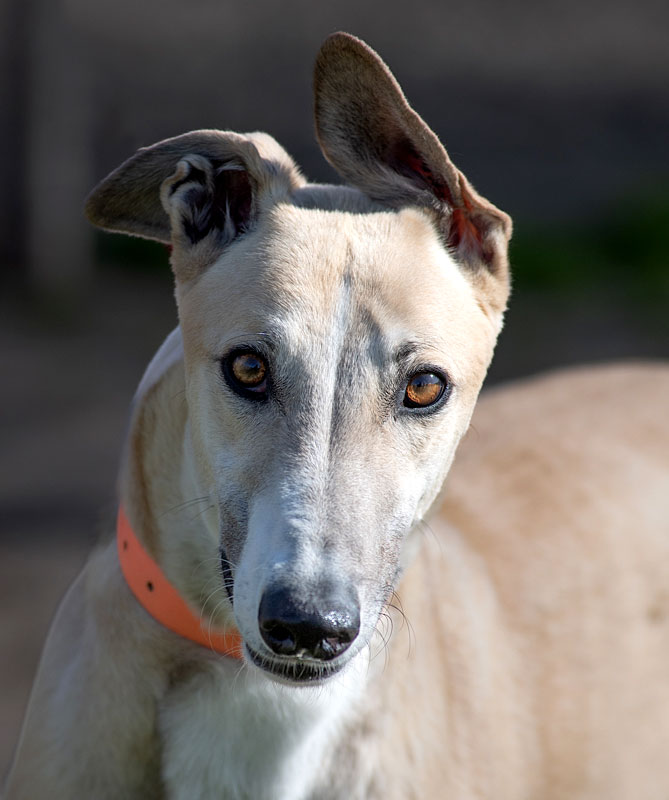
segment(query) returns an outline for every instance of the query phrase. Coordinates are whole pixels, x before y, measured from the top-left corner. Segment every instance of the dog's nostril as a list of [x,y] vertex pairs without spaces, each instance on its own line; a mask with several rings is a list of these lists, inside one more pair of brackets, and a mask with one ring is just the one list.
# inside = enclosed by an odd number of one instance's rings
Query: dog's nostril
[[324,661],[332,659],[344,652],[358,635],[360,625],[357,598],[338,597],[321,601],[327,611],[322,611],[317,607],[311,606],[307,609],[295,603],[290,592],[282,587],[265,591],[259,609],[259,627],[263,640],[275,654],[287,656],[305,656]]
[[260,625],[262,636],[266,643],[275,653],[285,655],[294,655],[297,651],[297,642],[293,633],[289,628],[279,622],[273,620]]

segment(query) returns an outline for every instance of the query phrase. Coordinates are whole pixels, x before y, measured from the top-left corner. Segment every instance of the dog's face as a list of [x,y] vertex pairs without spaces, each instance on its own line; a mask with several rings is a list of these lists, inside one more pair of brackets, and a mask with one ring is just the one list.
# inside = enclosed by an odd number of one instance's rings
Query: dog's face
[[184,345],[190,438],[197,485],[215,499],[212,543],[221,553],[202,553],[202,563],[213,564],[203,582],[224,581],[250,661],[281,679],[296,682],[320,681],[341,668],[366,646],[401,573],[409,537],[439,490],[470,416],[492,353],[506,298],[506,248],[509,219],[475,193],[450,162],[433,134],[407,105],[395,81],[377,56],[358,41],[341,34],[325,42],[317,66],[317,128],[325,154],[356,189],[307,186],[288,157],[268,136],[202,132],[162,143],[128,161],[93,195],[89,212],[98,225],[171,240]]
[[[470,284],[443,248],[430,221],[417,209],[362,215],[287,207],[278,207],[179,298],[187,368],[187,390],[194,443],[202,475],[219,504],[222,548],[233,569],[235,620],[251,652],[268,661],[274,634],[290,640],[291,619],[304,612],[336,614],[351,628],[359,627],[354,647],[339,658],[336,625],[330,633],[333,659],[320,659],[329,666],[341,663],[366,642],[397,579],[402,545],[414,523],[423,516],[441,485],[458,441],[467,425],[498,331],[477,303]],[[258,611],[276,594],[269,621]]]

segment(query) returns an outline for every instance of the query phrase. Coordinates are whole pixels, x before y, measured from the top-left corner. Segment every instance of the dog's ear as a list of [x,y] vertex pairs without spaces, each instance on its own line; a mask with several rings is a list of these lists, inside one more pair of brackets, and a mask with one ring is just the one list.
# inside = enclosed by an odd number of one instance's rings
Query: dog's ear
[[324,154],[341,176],[373,198],[391,206],[417,205],[434,209],[439,227],[446,243],[458,261],[479,271],[483,269],[506,281],[508,243],[511,233],[511,219],[478,194],[453,164],[435,134],[408,104],[398,83],[380,57],[363,42],[346,33],[335,33],[325,41],[318,55],[315,68],[315,116],[317,136]]
[[177,280],[182,282],[194,278],[213,262],[227,245],[251,228],[263,210],[289,194],[305,182],[290,156],[271,137],[263,133],[240,134],[210,130],[203,130],[182,135],[140,150],[103,180],[87,198],[86,214],[90,222],[103,229],[156,240],[172,245],[172,264]]

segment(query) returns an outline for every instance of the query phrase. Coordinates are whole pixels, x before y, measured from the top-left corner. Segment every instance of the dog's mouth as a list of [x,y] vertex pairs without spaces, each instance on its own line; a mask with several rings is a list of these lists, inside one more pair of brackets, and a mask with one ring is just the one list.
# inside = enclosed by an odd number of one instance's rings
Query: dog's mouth
[[231,564],[228,558],[225,550],[221,547],[220,550],[220,556],[221,568],[224,586],[230,602],[231,606],[234,604],[234,579]]
[[254,665],[278,679],[283,683],[291,685],[312,685],[324,682],[341,670],[349,660],[337,663],[327,662],[317,662],[298,659],[278,659],[268,656],[261,655],[245,644],[245,649],[250,659]]

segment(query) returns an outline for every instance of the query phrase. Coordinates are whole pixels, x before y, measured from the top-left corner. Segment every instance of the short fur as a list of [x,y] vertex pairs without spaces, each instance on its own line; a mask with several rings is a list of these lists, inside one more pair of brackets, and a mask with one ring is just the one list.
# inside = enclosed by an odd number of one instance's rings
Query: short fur
[[[476,193],[402,94],[386,66],[363,42],[337,33],[323,44],[316,65],[316,126],[323,151],[350,187],[308,185],[286,152],[267,135],[198,131],[143,149],[97,186],[86,207],[91,221],[104,228],[171,243],[180,323],[150,365],[137,393],[121,472],[120,497],[138,536],[191,607],[215,628],[237,627],[245,642],[244,662],[220,656],[168,632],[139,606],[122,578],[113,541],[98,548],[64,600],[48,638],[5,796],[7,800],[153,798],[176,800],[404,800],[411,798],[522,800],[666,800],[669,790],[669,508],[669,438],[666,422],[669,368],[638,365],[565,372],[488,393],[469,422],[500,329],[508,291],[509,218]],[[262,639],[257,617],[262,596],[280,581],[301,609],[324,603],[324,586],[352,588],[359,602],[360,632],[349,648],[330,662],[274,654]],[[271,375],[267,399],[257,404],[235,393],[220,366],[236,346],[264,355]],[[431,410],[407,408],[403,397],[412,374],[437,373],[451,388]],[[469,428],[441,503],[435,503],[459,442]],[[307,687],[295,677],[306,666],[319,681]],[[226,593],[222,557],[234,580]]]

